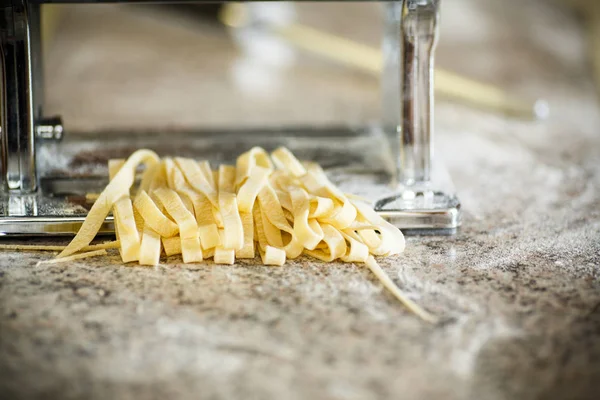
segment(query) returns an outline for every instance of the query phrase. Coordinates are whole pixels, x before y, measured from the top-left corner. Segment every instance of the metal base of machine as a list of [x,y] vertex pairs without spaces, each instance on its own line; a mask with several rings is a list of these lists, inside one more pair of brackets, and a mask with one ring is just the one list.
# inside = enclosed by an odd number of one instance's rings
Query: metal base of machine
[[[379,129],[364,127],[355,129],[343,128],[316,129],[299,127],[294,129],[248,130],[236,130],[201,132],[178,131],[158,132],[101,132],[94,134],[69,134],[61,143],[48,143],[38,149],[38,166],[42,172],[38,193],[25,195],[10,193],[0,193],[0,236],[70,236],[77,232],[92,205],[89,194],[99,193],[107,183],[107,161],[113,158],[126,158],[137,149],[146,148],[154,150],[161,156],[178,156],[209,160],[213,166],[224,163],[234,164],[238,155],[254,146],[261,146],[270,151],[285,145],[301,159],[314,161],[322,165],[332,181],[344,191],[366,198],[376,204],[379,212],[397,226],[411,234],[448,234],[460,224],[460,205],[457,200],[442,201],[441,195],[435,194],[434,205],[415,202],[411,205],[405,201],[400,208],[398,201],[387,201],[396,195],[390,184],[394,165],[386,139]],[[110,215],[100,230],[101,235],[115,232]]]
[[461,205],[459,200],[456,196],[437,191],[416,191],[406,190],[398,194],[375,202],[375,210],[388,221],[397,226],[401,226],[404,233],[412,235],[454,235],[461,223]]
[[[93,179],[88,178],[70,180],[69,186],[77,188],[78,193],[74,192],[70,194],[55,194],[51,191],[40,192],[32,195],[21,195],[17,194],[3,195],[0,207],[0,235],[5,236],[72,236],[78,231],[86,216],[89,209],[92,205],[92,200],[86,200],[86,193],[97,193],[106,183],[106,179]],[[99,234],[114,234],[113,216],[109,216],[101,227]],[[45,185],[52,186],[56,183],[60,184],[60,179],[58,182],[46,181]]]

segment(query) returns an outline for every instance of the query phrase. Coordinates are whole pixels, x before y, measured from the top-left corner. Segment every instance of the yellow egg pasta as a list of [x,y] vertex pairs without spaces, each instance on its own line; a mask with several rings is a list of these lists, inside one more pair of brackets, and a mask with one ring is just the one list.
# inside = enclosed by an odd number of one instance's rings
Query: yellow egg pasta
[[[387,256],[399,254],[404,250],[405,242],[402,232],[382,218],[367,204],[355,196],[345,194],[329,181],[324,171],[315,163],[301,163],[288,149],[278,148],[270,156],[263,148],[255,147],[239,156],[235,165],[222,165],[213,171],[208,162],[178,157],[161,159],[150,150],[139,150],[126,160],[115,160],[110,163],[111,180],[106,188],[97,198],[80,230],[71,243],[65,247],[32,246],[32,250],[63,250],[53,263],[104,254],[106,248],[119,248],[123,262],[138,261],[140,265],[157,266],[161,258],[181,254],[184,263],[197,263],[212,257],[214,264],[235,264],[236,259],[250,259],[260,256],[263,265],[280,266],[301,256],[308,256],[324,262],[339,261],[364,264],[396,298],[415,314],[428,321],[434,321],[433,317],[404,295],[375,260],[374,256]],[[89,247],[111,209],[114,216],[118,241]],[[139,184],[134,188],[136,170],[141,165],[146,166]]]

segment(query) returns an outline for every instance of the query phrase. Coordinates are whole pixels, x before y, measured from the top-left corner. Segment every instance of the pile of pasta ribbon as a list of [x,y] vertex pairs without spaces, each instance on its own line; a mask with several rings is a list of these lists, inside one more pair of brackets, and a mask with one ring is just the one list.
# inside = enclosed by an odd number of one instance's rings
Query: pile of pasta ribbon
[[[300,162],[287,148],[279,148],[269,155],[263,148],[255,147],[238,157],[236,165],[222,165],[213,171],[207,161],[198,162],[188,158],[161,158],[150,150],[138,150],[126,160],[110,160],[109,165],[110,182],[94,203],[80,230],[68,246],[57,257],[82,258],[108,215],[112,211],[120,254],[124,263],[137,262],[142,265],[157,266],[162,254],[169,256],[181,254],[184,263],[197,263],[212,257],[216,264],[233,264],[236,259],[253,259],[259,254],[264,265],[281,266],[288,260],[305,255],[327,262],[338,260],[353,263],[364,263],[397,298],[418,315],[427,320],[434,319],[403,294],[376,262],[374,256],[388,256],[398,254],[404,250],[405,242],[401,231],[380,217],[372,208],[355,197],[345,194],[330,182],[318,164]],[[144,166],[140,179],[136,179],[136,172]]]

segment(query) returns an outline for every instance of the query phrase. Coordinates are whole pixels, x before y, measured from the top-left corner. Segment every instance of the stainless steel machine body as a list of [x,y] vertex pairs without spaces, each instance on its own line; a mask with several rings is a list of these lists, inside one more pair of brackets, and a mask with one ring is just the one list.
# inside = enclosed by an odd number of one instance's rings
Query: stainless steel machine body
[[[106,174],[78,172],[73,166],[85,162],[84,152],[93,142],[96,149],[101,148],[103,157],[95,156],[93,162],[102,162],[108,158],[121,157],[140,147],[152,148],[163,154],[182,155],[199,158],[206,157],[215,161],[229,161],[243,142],[268,148],[286,144],[301,156],[322,163],[331,174],[336,174],[327,164],[362,158],[371,170],[378,187],[366,183],[363,194],[376,202],[376,209],[402,229],[419,232],[453,233],[460,224],[460,202],[437,181],[433,171],[433,57],[438,34],[439,0],[395,0],[386,3],[386,32],[384,36],[384,72],[382,78],[384,101],[384,121],[376,126],[333,129],[299,128],[249,134],[245,131],[213,132],[195,136],[191,146],[187,132],[152,133],[123,135],[119,140],[103,143],[103,135],[69,135],[63,139],[63,127],[60,117],[47,118],[43,113],[43,85],[41,59],[40,3],[87,3],[114,2],[135,3],[141,1],[78,0],[0,0],[1,105],[0,224],[0,235],[72,235],[77,231],[90,205],[85,200],[86,193],[99,191],[106,183]],[[365,152],[385,159],[384,153],[389,153],[394,167],[365,158]],[[341,140],[351,144],[344,147],[347,154],[336,152],[335,145]],[[109,217],[100,232],[109,233],[114,230]],[[329,142],[332,146],[327,158],[318,159]],[[350,166],[343,173],[351,173],[354,167]]]

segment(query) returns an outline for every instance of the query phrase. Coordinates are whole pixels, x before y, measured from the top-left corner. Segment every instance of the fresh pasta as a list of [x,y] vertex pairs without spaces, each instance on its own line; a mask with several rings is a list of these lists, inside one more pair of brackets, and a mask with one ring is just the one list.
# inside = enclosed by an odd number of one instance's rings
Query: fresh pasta
[[[364,263],[393,295],[415,314],[428,321],[435,318],[406,297],[377,263],[374,256],[388,256],[398,254],[404,250],[405,242],[401,232],[378,215],[371,207],[354,196],[346,195],[331,183],[322,169],[315,163],[301,163],[287,148],[279,148],[270,155],[262,148],[256,147],[238,157],[236,165],[222,165],[214,171],[206,161],[199,162],[186,158],[160,158],[152,151],[140,150],[132,154],[128,160],[111,160],[111,179],[105,190],[99,195],[77,235],[57,257],[57,261],[103,254],[98,251],[91,253],[79,253],[92,248],[88,245],[95,237],[103,221],[111,210],[114,216],[118,242],[111,243],[110,248],[118,246],[123,262],[137,262],[141,265],[156,266],[162,256],[181,255],[185,263],[197,263],[212,257],[216,264],[234,264],[236,259],[260,257],[264,265],[281,266],[288,260],[304,255],[326,262],[338,260],[350,263]],[[134,189],[136,170],[141,165],[146,166],[140,184]]]

